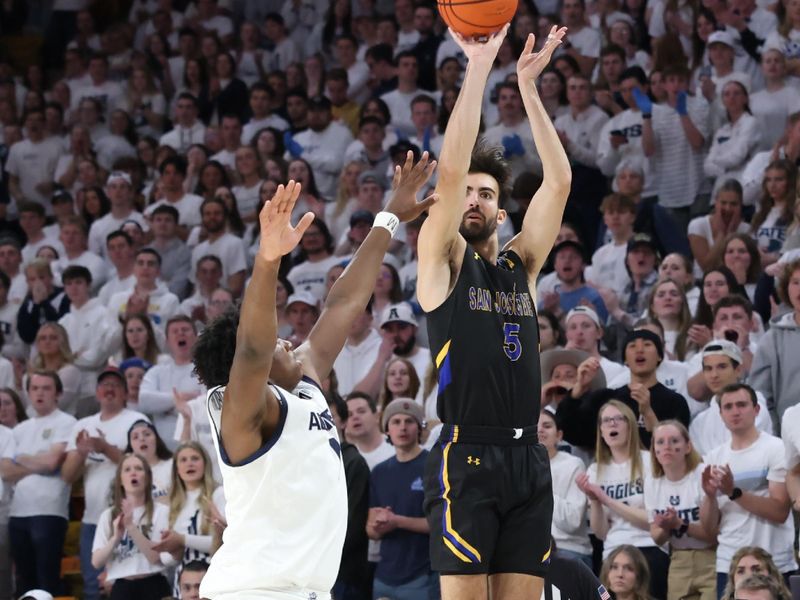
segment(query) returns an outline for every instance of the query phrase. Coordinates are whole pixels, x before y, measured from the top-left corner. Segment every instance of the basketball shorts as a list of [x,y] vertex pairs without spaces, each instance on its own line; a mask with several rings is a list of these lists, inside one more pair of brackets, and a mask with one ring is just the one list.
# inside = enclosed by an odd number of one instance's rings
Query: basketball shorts
[[527,428],[525,437],[509,434],[510,441],[498,443],[481,443],[485,436],[470,434],[463,428],[445,425],[439,440],[429,455],[425,473],[425,512],[430,528],[430,551],[433,570],[443,575],[457,575],[517,573],[544,577],[549,563],[553,505],[551,473],[546,449],[536,441],[535,428]]

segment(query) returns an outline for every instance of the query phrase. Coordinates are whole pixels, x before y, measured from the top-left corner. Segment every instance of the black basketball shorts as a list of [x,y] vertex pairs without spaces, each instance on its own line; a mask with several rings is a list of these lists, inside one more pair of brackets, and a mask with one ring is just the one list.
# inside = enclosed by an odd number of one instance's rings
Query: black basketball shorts
[[443,575],[518,573],[544,577],[549,562],[553,503],[550,467],[546,449],[536,442],[523,445],[503,445],[459,442],[452,439],[440,439],[429,455],[425,473],[425,511],[430,528],[430,550],[433,569]]

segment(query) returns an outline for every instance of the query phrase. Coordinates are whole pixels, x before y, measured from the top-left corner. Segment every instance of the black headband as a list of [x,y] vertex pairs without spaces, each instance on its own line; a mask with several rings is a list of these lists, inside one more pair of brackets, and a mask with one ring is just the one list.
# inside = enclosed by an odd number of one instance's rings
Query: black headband
[[628,334],[624,346],[626,350],[629,344],[633,343],[637,339],[641,339],[651,341],[656,347],[660,358],[663,362],[664,356],[664,349],[662,340],[658,335],[647,329],[636,329]]

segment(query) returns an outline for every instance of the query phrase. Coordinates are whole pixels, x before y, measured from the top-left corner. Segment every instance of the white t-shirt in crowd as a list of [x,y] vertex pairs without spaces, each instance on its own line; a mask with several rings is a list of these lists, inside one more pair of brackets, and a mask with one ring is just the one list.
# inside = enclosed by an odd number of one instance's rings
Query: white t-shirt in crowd
[[[716,558],[716,572],[727,573],[734,553],[743,546],[758,546],[768,551],[781,574],[798,569],[793,550],[794,534],[793,516],[790,512],[784,524],[776,525],[746,510],[737,502],[723,495],[718,497],[721,517]],[[786,461],[784,446],[780,439],[771,435],[761,432],[759,438],[750,446],[741,450],[733,450],[729,442],[710,451],[703,461],[711,465],[729,465],[733,473],[735,485],[746,492],[763,497],[769,497],[769,482],[785,483]]]
[[[708,404],[708,408],[694,416],[690,426],[690,437],[696,450],[702,455],[723,444],[730,443],[731,435],[721,416],[717,397],[715,396]],[[762,393],[756,390],[756,396],[760,409],[755,424],[759,430],[771,435],[773,434],[773,427],[765,399]]]
[[586,280],[609,288],[620,294],[630,279],[625,264],[625,259],[627,255],[627,243],[617,245],[612,242],[599,247],[593,254],[591,264],[585,269],[584,274]]
[[249,187],[242,185],[237,185],[232,188],[232,192],[235,198],[239,213],[244,217],[250,214],[256,213],[260,197],[260,188],[263,181],[259,180],[257,183]]
[[800,403],[786,409],[782,417],[781,434],[784,443],[786,459],[786,468],[790,470],[800,463]]
[[755,234],[756,241],[760,249],[766,252],[773,253],[780,251],[785,240],[786,228],[786,224],[779,225],[778,222],[784,209],[774,206],[770,211],[764,221],[758,228]]
[[[163,572],[165,566],[160,562],[153,564],[143,555],[126,531],[122,538],[113,551],[106,565],[107,582],[114,581],[118,579],[157,574]],[[133,512],[133,519],[148,539],[155,541],[160,540],[160,532],[169,529],[169,509],[165,504],[153,503],[153,509],[152,520],[148,523],[145,518],[145,507],[136,507]],[[93,552],[104,547],[113,537],[113,524],[111,518],[111,508],[106,508],[99,518],[92,547]]]
[[220,237],[213,241],[207,239],[193,248],[191,255],[191,267],[189,273],[189,279],[192,283],[196,283],[196,267],[201,258],[210,255],[218,257],[222,264],[222,284],[224,285],[230,276],[247,270],[247,265],[244,245],[242,239],[230,233],[226,232]]
[[[24,477],[17,482],[14,489],[10,510],[10,517],[56,516],[67,519],[70,486],[60,478],[60,471],[50,474],[31,474]],[[36,416],[20,423],[13,429],[14,441],[17,454],[36,455],[50,451],[54,445],[66,444],[76,420],[73,416],[57,409],[44,417]]]
[[396,455],[395,454],[394,448],[389,442],[384,439],[378,447],[371,451],[367,452],[359,451],[367,463],[368,466],[371,472],[376,465]]
[[367,337],[356,346],[346,342],[336,359],[333,366],[339,385],[339,392],[343,395],[349,394],[354,388],[367,374],[377,357],[382,338],[374,328],[370,328]]
[[[703,239],[708,243],[709,251],[714,247],[715,243],[713,236],[711,225],[711,215],[704,215],[691,220],[688,227],[688,235],[694,235]],[[694,263],[693,274],[696,279],[701,279],[703,275],[703,271],[695,259]],[[737,229],[737,233],[748,233],[750,229],[750,225],[745,222],[741,222]]]
[[557,544],[557,548],[591,556],[592,550],[589,540],[586,514],[587,502],[586,495],[578,488],[575,478],[586,471],[583,461],[575,456],[559,450],[550,462],[552,479],[554,506],[551,533]]
[[153,484],[152,496],[155,501],[161,498],[166,498],[169,494],[171,487],[171,483],[173,458],[159,461],[156,465],[151,467]]
[[19,178],[20,189],[22,197],[15,199],[19,201],[25,199],[38,202],[44,206],[49,213],[51,209],[50,197],[35,189],[39,184],[52,182],[59,157],[63,151],[61,144],[53,138],[47,138],[40,142],[35,143],[28,139],[24,139],[11,146],[8,153],[5,169],[9,174]]
[[156,207],[165,204],[171,206],[177,210],[179,214],[179,224],[189,228],[201,225],[201,218],[200,209],[203,199],[195,194],[186,194],[175,202],[169,202],[163,199],[149,206],[144,212],[147,217],[151,216]]
[[[82,522],[88,524],[97,524],[102,512],[110,503],[110,488],[115,476],[117,465],[108,459],[104,454],[96,453],[90,453],[86,459],[83,478],[84,484],[85,508]],[[97,437],[102,434],[107,442],[121,450],[126,449],[128,441],[127,436],[129,428],[138,420],[150,421],[144,414],[126,408],[113,417],[107,420],[102,420],[100,413],[83,418],[74,424],[67,448],[67,452],[76,450],[76,440],[79,433],[85,429],[92,437]]]
[[[0,460],[5,459],[12,459],[16,453],[16,446],[12,429],[0,424]],[[5,524],[8,522],[11,499],[11,495],[13,491],[13,485],[5,485],[1,477],[0,479],[0,524]]]
[[151,415],[155,426],[160,436],[168,447],[173,451],[177,445],[174,440],[174,433],[177,420],[173,390],[180,392],[193,392],[197,395],[205,394],[205,389],[193,372],[194,366],[192,362],[177,366],[171,357],[167,362],[154,366],[146,372],[140,386],[139,403],[139,410]]
[[295,293],[302,291],[310,292],[319,302],[325,294],[325,283],[327,274],[331,267],[343,261],[343,257],[333,255],[319,261],[313,262],[307,260],[291,268],[287,275],[287,278],[294,288]]
[[[631,460],[620,463],[611,462],[603,465],[598,474],[598,463],[592,463],[587,471],[590,481],[600,486],[610,498],[623,502],[633,508],[645,510],[644,497],[644,478],[651,476],[651,469],[649,452],[641,450],[641,459],[643,471],[643,475],[631,480]],[[638,547],[651,547],[655,546],[648,529],[641,529],[604,507],[604,512],[609,522],[609,527],[605,538],[603,555],[604,559],[617,547],[624,544],[628,544]]]
[[[651,475],[645,478],[644,493],[648,522],[653,523],[656,515],[666,512],[667,507],[674,509],[680,519],[686,522],[696,524],[700,522],[700,507],[704,494],[701,484],[701,476],[705,465],[701,464],[678,481],[670,481],[665,475],[657,478]],[[680,533],[673,529],[670,534],[669,542],[672,549],[702,549],[711,547],[710,543],[689,536],[687,532]]]

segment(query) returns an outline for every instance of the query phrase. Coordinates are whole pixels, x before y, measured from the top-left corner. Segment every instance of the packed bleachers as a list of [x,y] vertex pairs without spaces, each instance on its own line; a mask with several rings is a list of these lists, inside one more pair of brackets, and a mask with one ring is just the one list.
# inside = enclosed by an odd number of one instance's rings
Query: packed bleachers
[[[203,387],[193,369],[192,346],[207,324],[236,305],[248,283],[259,244],[259,209],[290,178],[303,184],[294,216],[316,215],[296,251],[282,262],[277,296],[279,335],[298,347],[310,334],[330,290],[392,194],[393,170],[408,154],[439,156],[467,61],[430,2],[406,0],[136,0],[118,3],[0,1],[0,600],[34,591],[90,600],[121,593],[130,578],[148,578],[146,597],[197,598],[197,586],[225,528],[225,502]],[[797,198],[800,151],[800,13],[792,0],[521,0],[482,97],[482,137],[501,151],[513,175],[496,227],[502,244],[516,233],[544,174],[516,80],[516,61],[530,32],[540,48],[553,23],[569,27],[566,40],[539,79],[539,94],[572,165],[572,186],[561,230],[535,288],[542,353],[540,440],[551,456],[555,502],[552,534],[560,556],[584,562],[617,598],[735,597],[736,589],[765,589],[783,599],[798,568],[794,517],[800,505],[800,208]],[[401,226],[383,262],[370,305],[353,326],[324,388],[340,428],[351,496],[351,524],[334,599],[438,598],[424,534],[398,526],[390,502],[415,506],[403,517],[422,519],[422,498],[402,490],[387,420],[398,412],[413,417],[422,434],[413,460],[438,441],[437,378],[428,348],[426,317],[416,300],[417,238],[424,216]],[[122,496],[126,485],[151,485],[147,506],[131,508]],[[129,534],[127,522],[147,524],[145,533]]]

